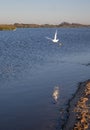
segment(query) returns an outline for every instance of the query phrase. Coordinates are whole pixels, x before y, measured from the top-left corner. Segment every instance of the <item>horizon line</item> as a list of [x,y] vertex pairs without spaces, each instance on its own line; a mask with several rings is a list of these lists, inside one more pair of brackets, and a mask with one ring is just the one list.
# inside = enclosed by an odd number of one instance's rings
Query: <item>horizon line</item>
[[25,23],[27,22],[23,23],[25,22],[20,22],[8,23],[0,23],[0,25],[8,25],[21,24],[27,24],[40,25],[55,25],[68,24],[75,24],[86,25],[90,25],[90,24],[86,24],[77,22],[64,22],[66,21],[59,23],[58,24],[48,23],[44,23],[38,24],[40,23],[33,23],[35,22],[31,23]]

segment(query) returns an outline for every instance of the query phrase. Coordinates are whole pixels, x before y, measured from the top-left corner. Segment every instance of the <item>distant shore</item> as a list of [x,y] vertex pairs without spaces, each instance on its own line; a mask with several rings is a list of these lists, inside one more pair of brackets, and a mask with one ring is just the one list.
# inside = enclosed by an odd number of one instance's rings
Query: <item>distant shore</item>
[[19,23],[15,23],[14,26],[18,28],[42,28],[40,27],[45,28],[55,28],[59,27],[57,28],[64,27],[72,27],[70,28],[74,27],[72,28],[77,27],[90,27],[90,25],[86,25],[75,23],[62,22],[62,23],[57,25],[49,24],[40,24],[42,25],[36,24],[27,24]]
[[68,116],[67,120],[62,129],[65,130],[90,130],[90,104],[89,106],[90,102],[90,80],[87,80],[87,81],[80,83],[77,90],[75,94],[69,102],[68,104],[68,108],[67,110]]
[[57,25],[49,24],[40,24],[42,25],[36,24],[30,24],[18,23],[7,25],[9,24],[1,24],[0,26],[0,30],[13,30],[17,28],[62,28],[60,27],[67,28],[75,28],[86,27],[90,27],[90,25],[85,25],[77,23],[72,23],[64,22],[62,23]]

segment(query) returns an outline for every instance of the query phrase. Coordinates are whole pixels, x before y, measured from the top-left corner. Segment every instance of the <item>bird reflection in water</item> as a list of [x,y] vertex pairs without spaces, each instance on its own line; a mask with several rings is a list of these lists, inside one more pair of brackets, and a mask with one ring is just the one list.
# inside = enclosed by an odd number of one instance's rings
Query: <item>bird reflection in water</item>
[[55,86],[53,92],[52,96],[56,104],[58,101],[58,100],[60,92],[59,90],[59,86]]

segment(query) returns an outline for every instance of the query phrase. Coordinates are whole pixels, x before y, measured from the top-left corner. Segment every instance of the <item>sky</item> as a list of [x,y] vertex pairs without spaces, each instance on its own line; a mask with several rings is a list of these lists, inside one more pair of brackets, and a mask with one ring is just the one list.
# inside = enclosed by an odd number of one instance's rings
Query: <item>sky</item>
[[19,23],[42,24],[59,24],[63,22],[76,23],[86,24],[90,24],[90,0],[0,0],[0,24],[10,24]]

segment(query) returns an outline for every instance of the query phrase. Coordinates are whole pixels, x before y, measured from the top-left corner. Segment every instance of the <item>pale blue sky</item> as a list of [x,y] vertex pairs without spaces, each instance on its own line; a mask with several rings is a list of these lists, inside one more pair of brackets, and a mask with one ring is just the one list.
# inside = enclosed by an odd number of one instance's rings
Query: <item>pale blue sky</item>
[[0,23],[16,23],[14,22],[23,23],[35,23],[42,24],[46,23],[53,24],[58,24],[64,21],[72,23],[72,22],[86,24],[90,24],[90,0],[0,0]]

